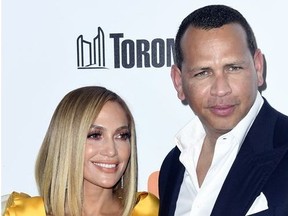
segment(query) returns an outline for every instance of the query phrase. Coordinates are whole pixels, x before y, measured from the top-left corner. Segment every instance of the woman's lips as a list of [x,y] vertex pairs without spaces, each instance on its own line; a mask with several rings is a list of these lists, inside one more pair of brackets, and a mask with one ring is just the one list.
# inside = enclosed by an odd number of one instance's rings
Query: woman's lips
[[93,162],[94,165],[99,169],[105,172],[109,173],[113,173],[117,171],[118,167],[118,163],[109,163],[97,162]]

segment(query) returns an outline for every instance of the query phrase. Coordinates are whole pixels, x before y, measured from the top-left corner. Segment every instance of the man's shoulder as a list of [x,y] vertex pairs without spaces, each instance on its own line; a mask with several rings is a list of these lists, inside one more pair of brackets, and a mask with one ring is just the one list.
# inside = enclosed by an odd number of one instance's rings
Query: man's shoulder
[[[277,118],[281,120],[282,121],[284,121],[287,125],[288,123],[288,116],[279,111],[274,107],[263,97],[264,101],[264,103],[261,110],[262,110],[262,111],[264,115],[267,114],[277,116]],[[261,114],[261,111],[260,112]]]
[[[288,116],[284,114],[277,110],[269,104],[265,98],[264,99],[264,103],[253,124],[254,128],[257,131],[261,130],[263,137],[268,136],[268,135],[274,137],[273,139],[274,147],[278,147],[284,145],[282,144],[288,145]],[[280,143],[277,142],[280,141]]]

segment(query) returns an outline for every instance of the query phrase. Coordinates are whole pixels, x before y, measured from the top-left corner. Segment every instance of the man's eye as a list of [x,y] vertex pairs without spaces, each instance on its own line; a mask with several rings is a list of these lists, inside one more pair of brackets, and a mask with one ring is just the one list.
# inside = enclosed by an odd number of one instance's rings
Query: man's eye
[[196,78],[201,78],[199,79],[204,78],[210,75],[211,73],[208,71],[202,71],[194,75]]
[[236,72],[242,69],[242,67],[236,66],[230,66],[228,69],[229,72]]

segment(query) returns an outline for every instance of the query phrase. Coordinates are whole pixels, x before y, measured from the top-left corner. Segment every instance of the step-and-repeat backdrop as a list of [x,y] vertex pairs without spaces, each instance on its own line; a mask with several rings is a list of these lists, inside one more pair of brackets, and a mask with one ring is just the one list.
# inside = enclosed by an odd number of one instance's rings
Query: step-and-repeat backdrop
[[287,67],[288,33],[286,22],[288,15],[285,1],[245,1],[232,0],[228,1],[190,0],[175,1],[161,0],[134,1],[130,0],[110,1],[88,0],[52,0],[48,1],[30,0],[2,0],[2,156],[1,160],[2,178],[2,195],[15,190],[37,195],[37,190],[34,178],[34,165],[36,156],[56,105],[69,90],[88,85],[101,85],[117,92],[126,100],[134,115],[137,128],[139,163],[139,190],[147,190],[147,178],[153,171],[158,170],[165,156],[174,145],[174,134],[194,116],[189,107],[182,105],[178,99],[170,78],[170,67],[173,62],[173,41],[178,27],[183,18],[196,8],[212,3],[223,3],[236,8],[247,18],[255,32],[259,46],[265,55],[267,62],[267,87],[263,94],[273,106],[288,115],[288,71]]

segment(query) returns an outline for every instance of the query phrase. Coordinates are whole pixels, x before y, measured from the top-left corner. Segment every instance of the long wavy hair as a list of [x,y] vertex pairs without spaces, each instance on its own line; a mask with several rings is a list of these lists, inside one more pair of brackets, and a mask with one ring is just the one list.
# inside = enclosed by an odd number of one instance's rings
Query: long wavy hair
[[35,170],[35,175],[39,193],[43,197],[47,214],[57,216],[62,216],[66,215],[77,216],[81,215],[83,199],[83,175],[84,153],[85,145],[89,129],[98,115],[105,103],[111,101],[119,103],[127,115],[131,136],[130,140],[131,150],[131,154],[130,159],[123,177],[124,185],[120,187],[120,181],[116,184],[113,190],[118,197],[122,197],[123,211],[123,215],[129,215],[134,207],[136,197],[137,185],[137,159],[136,138],[135,125],[133,117],[127,105],[122,98],[115,93],[103,87],[95,86],[87,86],[71,91],[61,100],[54,113],[37,158]]

